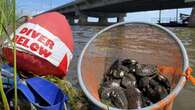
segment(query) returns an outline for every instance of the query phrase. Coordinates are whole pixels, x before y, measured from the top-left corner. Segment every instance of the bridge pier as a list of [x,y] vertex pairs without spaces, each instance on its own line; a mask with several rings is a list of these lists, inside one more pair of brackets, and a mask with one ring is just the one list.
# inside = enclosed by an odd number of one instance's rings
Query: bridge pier
[[[71,25],[77,25],[75,24],[82,25],[111,25],[111,24],[124,21],[124,17],[127,15],[124,13],[111,13],[95,12],[82,12],[78,11],[74,14],[76,15],[67,15],[67,16],[65,15]],[[99,18],[98,22],[92,22],[88,21],[88,17],[94,17]],[[109,23],[108,18],[115,18],[115,17],[117,18],[116,22],[110,22]],[[78,19],[78,23],[75,22],[75,19]]]
[[108,18],[106,17],[99,17],[99,19],[98,23],[101,25],[109,24],[108,23]]
[[123,22],[124,20],[124,16],[121,16],[117,17],[117,22]]
[[88,16],[81,14],[83,15],[79,15],[79,19],[78,24],[80,25],[84,25],[88,24]]
[[195,6],[194,4],[190,17],[189,22],[189,26],[194,27],[195,27]]
[[75,20],[73,16],[68,16],[66,17],[69,23],[69,24],[74,25],[75,23],[75,21],[73,20]]
[[[77,11],[75,15],[75,18],[76,16],[79,20],[78,25],[107,25],[114,24],[109,22],[108,23],[108,18],[116,17],[117,18],[117,22],[121,22],[124,21],[124,17],[127,15],[124,13],[112,13],[96,12],[83,12]],[[88,17],[95,17],[99,18],[98,22],[92,22],[88,21]],[[69,20],[71,25],[73,22],[72,18]],[[76,24],[75,22],[74,24]]]

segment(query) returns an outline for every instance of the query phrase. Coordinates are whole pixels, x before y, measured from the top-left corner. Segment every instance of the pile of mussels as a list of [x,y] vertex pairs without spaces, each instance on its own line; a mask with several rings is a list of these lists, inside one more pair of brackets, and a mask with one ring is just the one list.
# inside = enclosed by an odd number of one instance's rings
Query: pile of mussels
[[167,78],[160,74],[158,70],[156,65],[146,64],[139,64],[136,60],[127,59],[120,61],[121,60],[116,60],[111,66],[108,71],[104,74],[104,78],[100,86],[99,91],[100,98],[103,103],[111,104],[108,106],[114,106],[118,108],[125,109],[137,109],[145,107],[155,103],[159,101],[168,95],[170,92],[171,87],[169,82]]

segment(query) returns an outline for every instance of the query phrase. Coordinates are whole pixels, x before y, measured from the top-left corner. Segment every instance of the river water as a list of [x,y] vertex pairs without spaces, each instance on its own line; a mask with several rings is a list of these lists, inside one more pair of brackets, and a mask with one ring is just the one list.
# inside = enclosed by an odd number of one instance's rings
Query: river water
[[[170,28],[170,30],[172,30],[182,41],[187,50],[188,55],[190,63],[190,65],[193,69],[194,71],[195,69],[195,28]],[[184,88],[180,93],[176,99],[175,103],[174,104],[174,110],[194,110],[195,108],[195,103],[194,105],[195,99],[195,86],[194,86],[189,82],[188,81]],[[195,72],[193,72],[194,77],[195,76]]]
[[[75,48],[74,57],[69,68],[68,79],[72,81],[73,85],[79,87],[77,75],[77,64],[79,56],[83,48],[88,41],[93,36],[99,31],[105,27],[99,26],[72,26],[73,33],[75,45]],[[195,71],[195,28],[184,28],[179,27],[175,28],[168,28],[172,31],[180,38],[187,50],[190,61],[190,65]],[[184,88],[177,97],[175,102],[174,103],[173,110],[191,110],[195,109],[195,103],[194,105],[195,99],[195,86],[194,86],[189,82],[188,81]]]

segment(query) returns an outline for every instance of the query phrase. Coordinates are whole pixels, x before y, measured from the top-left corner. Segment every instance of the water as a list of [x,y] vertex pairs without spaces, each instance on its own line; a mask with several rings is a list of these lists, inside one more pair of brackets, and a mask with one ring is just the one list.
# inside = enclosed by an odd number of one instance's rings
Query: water
[[[177,34],[177,35],[182,41],[187,50],[188,55],[189,57],[190,65],[193,69],[194,71],[195,69],[195,28],[170,28],[171,30]],[[174,103],[174,110],[194,110],[195,108],[195,103],[194,105],[195,99],[195,86],[194,86],[188,81],[184,88],[177,97],[175,102]],[[195,76],[195,72],[193,72],[194,77]]]
[[[73,85],[80,87],[79,86],[77,78],[77,64],[79,56],[82,50],[85,45],[93,35],[94,35],[99,31],[105,27],[97,26],[72,26],[74,39],[75,43],[75,48],[74,57],[72,61],[70,66],[68,75],[68,79],[72,81]],[[190,65],[195,71],[195,28],[183,28],[179,27],[181,28],[168,28],[171,30],[175,33],[176,33],[179,38],[181,39],[187,50],[189,57],[190,61]],[[190,110],[195,109],[195,103],[194,105],[195,97],[195,86],[191,86],[193,85],[189,82],[188,81],[184,88],[177,97],[175,102],[174,103],[173,110]]]
[[82,50],[85,45],[90,39],[93,35],[103,28],[104,27],[100,27],[96,26],[98,27],[86,26],[72,26],[73,33],[74,39],[74,43],[75,47],[74,48],[75,50],[73,56],[74,54],[74,56],[71,62],[69,67],[68,76],[67,76],[70,81],[72,81],[72,84],[78,87],[79,87],[77,75],[77,67],[79,55],[80,55]]

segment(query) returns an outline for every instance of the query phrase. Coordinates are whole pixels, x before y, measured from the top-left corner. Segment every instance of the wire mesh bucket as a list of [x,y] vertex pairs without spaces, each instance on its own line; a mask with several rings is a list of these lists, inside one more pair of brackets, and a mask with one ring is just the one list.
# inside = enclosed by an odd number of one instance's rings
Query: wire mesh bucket
[[[142,22],[123,22],[108,27],[104,29],[95,35],[87,44],[83,50],[80,57],[78,67],[78,72],[79,82],[83,91],[90,100],[99,107],[103,109],[108,109],[106,105],[101,102],[98,93],[98,89],[103,78],[105,72],[116,59],[123,58],[131,58],[136,60],[142,64],[153,64],[158,65],[158,69],[162,72],[164,76],[166,76],[171,84],[172,89],[170,94],[167,97],[153,105],[143,108],[144,109],[151,109],[153,110],[165,108],[167,106],[171,103],[179,92],[183,87],[186,81],[185,77],[181,75],[188,67],[188,59],[186,51],[180,40],[171,32],[165,28],[155,24],[146,23]],[[114,107],[109,107],[109,109],[114,110],[119,110]]]

